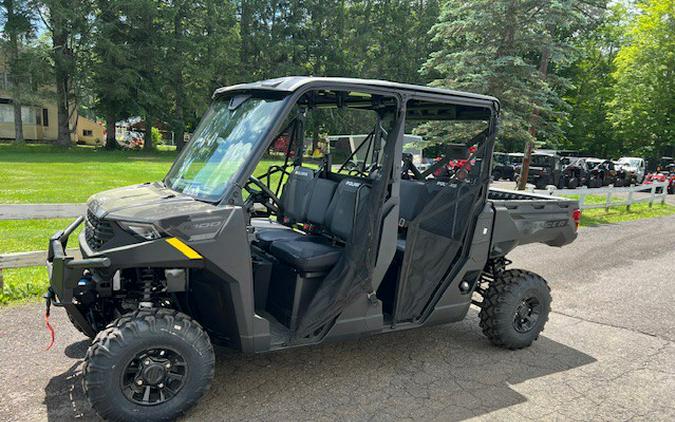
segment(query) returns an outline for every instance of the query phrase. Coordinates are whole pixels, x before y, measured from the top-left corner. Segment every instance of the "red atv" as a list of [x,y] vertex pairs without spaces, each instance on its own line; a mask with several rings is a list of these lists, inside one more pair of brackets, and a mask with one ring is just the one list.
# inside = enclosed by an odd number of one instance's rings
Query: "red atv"
[[[647,174],[643,183],[644,184],[649,185],[655,183],[669,182],[666,188],[668,194],[672,194],[675,193],[675,164],[669,164],[668,166],[662,169],[657,169],[657,171]],[[657,188],[657,192],[660,193],[662,188]]]
[[[462,159],[451,159],[446,165],[435,170],[433,172],[434,177],[438,179],[446,179],[451,177],[456,174],[459,180],[463,180],[475,164],[475,159],[470,159],[468,158],[477,151],[477,146],[470,146],[467,150],[469,157]],[[442,161],[443,157],[439,156],[434,159],[435,164]]]

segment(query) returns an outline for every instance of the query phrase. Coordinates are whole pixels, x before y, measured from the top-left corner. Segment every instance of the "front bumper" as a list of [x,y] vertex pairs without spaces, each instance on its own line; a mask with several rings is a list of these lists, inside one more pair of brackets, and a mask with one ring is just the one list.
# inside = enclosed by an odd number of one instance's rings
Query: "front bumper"
[[[140,242],[103,250],[92,250],[87,243],[86,236],[82,233],[79,239],[79,248],[82,256],[81,260],[67,254],[66,249],[70,235],[83,223],[85,217],[79,217],[65,229],[52,236],[49,242],[47,265],[49,271],[51,300],[56,306],[69,305],[79,305],[78,301],[79,289],[78,284],[83,277],[83,273],[85,269],[95,274],[104,281],[110,281],[116,272],[129,268],[204,268],[205,260],[194,250],[175,238],[163,238],[155,240]],[[108,285],[103,291],[99,291],[103,297],[109,297],[112,291]]]
[[66,248],[69,237],[76,228],[81,225],[84,220],[84,217],[79,217],[64,230],[58,232],[50,238],[48,252],[47,265],[50,281],[51,300],[54,305],[60,306],[73,304],[74,292],[81,278],[84,269],[103,268],[109,268],[111,264],[110,258],[102,257],[88,258],[83,247],[83,259],[76,259],[72,256],[66,255]]

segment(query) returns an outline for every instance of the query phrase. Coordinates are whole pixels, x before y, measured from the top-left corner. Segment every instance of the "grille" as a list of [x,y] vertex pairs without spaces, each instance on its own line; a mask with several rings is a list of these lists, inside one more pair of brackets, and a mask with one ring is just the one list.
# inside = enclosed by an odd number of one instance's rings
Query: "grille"
[[113,229],[111,223],[98,218],[88,209],[87,214],[85,232],[85,237],[88,245],[95,250],[99,249],[102,245],[113,237]]

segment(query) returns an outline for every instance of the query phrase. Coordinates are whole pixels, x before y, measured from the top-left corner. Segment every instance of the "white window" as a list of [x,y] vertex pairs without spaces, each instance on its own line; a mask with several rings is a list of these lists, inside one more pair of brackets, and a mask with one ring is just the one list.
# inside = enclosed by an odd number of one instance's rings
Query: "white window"
[[22,122],[25,126],[25,124],[30,124],[35,125],[36,123],[36,117],[35,110],[31,107],[26,106],[22,106],[21,108]]
[[14,114],[13,105],[11,104],[0,104],[0,123],[13,123],[14,121]]
[[[14,108],[13,104],[0,104],[0,123],[14,123]],[[36,110],[32,107],[26,106],[22,106],[21,110],[22,118],[22,123],[27,124],[36,125]]]

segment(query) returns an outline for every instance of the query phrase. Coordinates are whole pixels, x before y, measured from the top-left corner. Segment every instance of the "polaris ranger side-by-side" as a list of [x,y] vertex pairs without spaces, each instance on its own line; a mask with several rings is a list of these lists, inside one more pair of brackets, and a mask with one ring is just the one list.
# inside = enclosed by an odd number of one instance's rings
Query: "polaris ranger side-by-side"
[[[480,326],[494,345],[518,350],[531,344],[543,329],[550,309],[549,287],[538,274],[508,268],[507,254],[516,246],[536,242],[559,247],[574,241],[580,216],[577,201],[489,188],[491,161],[500,108],[497,98],[475,94],[373,80],[334,78],[289,77],[219,89],[189,144],[176,160],[164,180],[102,192],[89,198],[87,213],[51,238],[49,245],[50,286],[46,302],[64,308],[76,328],[93,339],[85,359],[82,382],[91,404],[102,417],[119,420],[162,420],[174,418],[195,403],[209,387],[214,373],[213,342],[248,352],[264,352],[462,320],[472,303],[480,307]],[[369,115],[370,132],[358,147],[367,159],[345,168],[350,159],[334,164],[329,153],[320,160],[303,156],[308,125],[340,113]],[[464,139],[467,157],[440,156],[432,166],[422,171],[402,155],[404,133],[438,131],[438,141]],[[80,259],[65,254],[68,238],[81,223],[86,225],[79,238]],[[447,177],[432,176],[453,160],[458,163]],[[283,154],[271,147],[280,136],[289,141]],[[442,130],[459,123],[457,131]],[[363,124],[351,133],[363,133]]]

